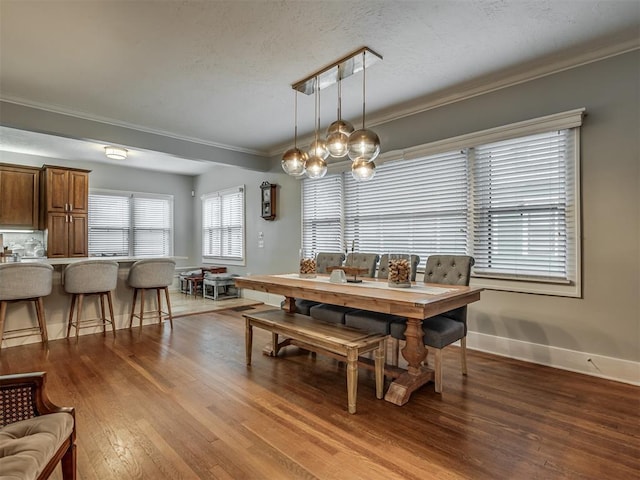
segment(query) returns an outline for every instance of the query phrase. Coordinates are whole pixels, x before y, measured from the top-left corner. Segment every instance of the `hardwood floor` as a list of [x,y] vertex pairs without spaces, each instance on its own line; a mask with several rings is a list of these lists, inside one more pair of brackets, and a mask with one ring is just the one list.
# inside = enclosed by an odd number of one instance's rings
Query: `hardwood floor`
[[640,388],[472,351],[468,354],[469,376],[460,375],[458,350],[451,348],[444,351],[444,392],[436,395],[431,383],[415,393],[403,408],[375,398],[373,373],[360,369],[357,415],[346,413],[345,365],[319,355],[315,357],[290,346],[276,359],[260,355],[261,346],[271,339],[268,333],[255,329],[253,365],[246,368],[244,350],[244,322],[240,311],[193,315],[175,319],[173,331],[167,324],[117,331],[117,336],[87,335],[76,341],[52,340],[47,352],[38,344],[3,349],[0,355],[0,374],[47,370],[49,395],[56,404],[77,407],[78,478],[82,480],[127,479],[431,479],[634,479],[640,476]]

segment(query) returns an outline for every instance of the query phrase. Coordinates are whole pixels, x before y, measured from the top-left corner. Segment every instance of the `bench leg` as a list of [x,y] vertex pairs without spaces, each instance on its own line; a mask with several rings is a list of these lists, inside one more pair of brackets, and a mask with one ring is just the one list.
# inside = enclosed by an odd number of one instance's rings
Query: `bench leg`
[[246,353],[246,365],[251,365],[252,350],[253,330],[250,320],[246,317],[245,343]]
[[375,368],[376,396],[378,399],[382,399],[384,395],[384,368],[386,361],[386,340],[381,340],[375,352],[374,362]]
[[348,411],[351,415],[356,413],[357,382],[358,380],[358,349],[348,349],[347,354],[347,382],[348,404]]

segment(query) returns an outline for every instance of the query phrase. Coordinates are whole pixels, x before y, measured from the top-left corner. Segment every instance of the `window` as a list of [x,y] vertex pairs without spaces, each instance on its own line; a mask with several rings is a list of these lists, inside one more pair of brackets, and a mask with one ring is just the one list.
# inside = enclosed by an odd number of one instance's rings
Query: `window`
[[173,196],[142,193],[91,190],[89,197],[89,256],[126,256],[157,257],[173,255]]
[[430,254],[470,254],[477,260],[473,270],[474,283],[488,288],[572,296],[580,296],[579,254],[579,131],[583,110],[578,110],[408,149],[378,160],[377,175],[369,182],[355,182],[348,171],[317,180],[303,180],[303,249],[306,257],[321,251],[343,251],[355,243],[356,251],[381,253],[404,252],[420,255],[422,267]]
[[202,198],[202,223],[203,227],[202,254],[204,258],[222,263],[244,265],[244,254],[245,250],[244,239],[244,185],[234,188],[205,195]]

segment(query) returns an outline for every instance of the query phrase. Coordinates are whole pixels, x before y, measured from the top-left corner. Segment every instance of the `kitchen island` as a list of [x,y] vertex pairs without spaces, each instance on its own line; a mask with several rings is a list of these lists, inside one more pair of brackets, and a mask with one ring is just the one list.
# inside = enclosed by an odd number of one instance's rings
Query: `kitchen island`
[[[64,291],[64,269],[68,264],[90,260],[116,261],[119,265],[117,287],[112,293],[116,329],[127,328],[133,296],[133,291],[127,286],[127,279],[130,267],[134,262],[148,257],[84,257],[80,258],[53,258],[23,259],[21,263],[43,262],[53,266],[53,286],[51,294],[43,299],[45,308],[45,315],[49,341],[66,337],[66,332],[71,301],[71,296]],[[17,302],[8,304],[5,330],[30,327],[36,324],[34,306],[29,302]],[[99,304],[97,296],[86,297],[83,308],[83,317],[88,319],[99,317]],[[35,343],[41,341],[39,335],[35,334],[27,337],[3,340],[3,348],[30,343]],[[82,328],[81,335],[102,332],[102,326]],[[149,295],[146,300],[147,305],[145,310],[152,310],[155,306],[156,299],[155,295]],[[144,324],[157,323],[157,318],[151,317],[145,319]],[[176,260],[186,260],[188,257],[170,257]],[[178,271],[176,271],[176,281],[172,290],[177,290],[177,279]]]

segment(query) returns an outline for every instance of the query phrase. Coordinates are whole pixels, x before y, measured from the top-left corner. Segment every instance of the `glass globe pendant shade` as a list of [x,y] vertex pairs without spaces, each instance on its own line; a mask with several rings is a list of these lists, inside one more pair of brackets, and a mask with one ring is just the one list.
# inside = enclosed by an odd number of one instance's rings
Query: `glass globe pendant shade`
[[288,174],[294,176],[300,176],[305,174],[305,162],[307,158],[305,153],[297,148],[291,148],[284,153],[281,161],[281,165],[284,171]]
[[329,154],[326,143],[323,139],[315,139],[310,145],[308,150],[308,154],[310,158],[315,156],[325,160],[328,158]]
[[380,151],[380,140],[376,133],[370,130],[363,128],[352,133],[349,138],[348,147],[348,154],[350,159],[354,161],[358,159],[363,159],[366,161],[372,161],[377,157]]
[[368,161],[362,158],[359,158],[352,162],[352,175],[355,180],[361,182],[368,181],[372,179],[375,175],[375,171],[376,167],[374,161]]
[[328,127],[326,144],[330,155],[336,158],[341,158],[347,155],[348,143],[349,135],[354,131],[354,127],[348,122],[341,120],[337,120]]
[[318,156],[311,156],[305,163],[305,172],[307,176],[312,179],[318,179],[324,177],[327,172],[327,165],[326,161],[322,158]]

